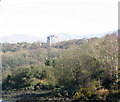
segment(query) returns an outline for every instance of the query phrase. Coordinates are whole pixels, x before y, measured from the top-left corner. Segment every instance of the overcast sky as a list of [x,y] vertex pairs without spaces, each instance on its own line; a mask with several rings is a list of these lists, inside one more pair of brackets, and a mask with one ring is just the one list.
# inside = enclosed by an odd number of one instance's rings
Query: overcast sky
[[38,36],[63,33],[79,35],[103,33],[112,31],[117,30],[118,22],[118,1],[116,0],[1,0],[0,5],[0,37],[17,34],[25,34]]

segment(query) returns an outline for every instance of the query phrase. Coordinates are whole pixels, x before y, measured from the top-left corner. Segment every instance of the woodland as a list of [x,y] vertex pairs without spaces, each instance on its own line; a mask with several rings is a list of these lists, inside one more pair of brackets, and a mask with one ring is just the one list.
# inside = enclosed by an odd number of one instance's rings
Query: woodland
[[[9,94],[13,92],[20,93],[19,96],[20,97],[24,94],[28,95],[27,97],[31,98],[35,98],[39,100],[42,99],[49,99],[60,98],[74,100],[78,100],[82,102],[86,101],[95,100],[102,100],[112,102],[119,102],[120,94],[120,82],[119,73],[120,75],[119,66],[120,58],[119,43],[119,38],[118,33],[114,32],[104,36],[100,38],[95,37],[86,39],[76,39],[65,41],[58,42],[51,47],[50,52],[50,57],[48,57],[48,49],[46,43],[36,42],[30,43],[26,42],[16,43],[1,43],[0,46],[2,46],[2,51],[0,52],[2,56],[2,90],[3,98]],[[17,98],[17,95],[13,96]]]

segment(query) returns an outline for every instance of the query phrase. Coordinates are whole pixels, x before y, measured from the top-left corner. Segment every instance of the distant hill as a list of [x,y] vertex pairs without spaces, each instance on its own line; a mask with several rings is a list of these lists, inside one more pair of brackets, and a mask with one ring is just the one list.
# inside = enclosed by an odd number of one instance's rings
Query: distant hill
[[[36,41],[46,42],[47,38],[47,36],[50,36],[48,35],[44,35],[40,36],[42,35],[37,36],[24,34],[14,34],[16,35],[11,35],[0,38],[0,42],[4,43],[5,42],[11,43],[24,42],[32,43]],[[83,37],[81,35],[77,35],[67,34],[62,33],[60,34],[55,34],[56,38],[57,36],[56,41],[62,41],[66,40],[79,39]]]
[[53,35],[57,36],[56,41],[62,41],[66,40],[64,41],[68,40],[79,39],[85,38],[96,37],[101,37],[105,35],[105,33],[99,34],[92,34],[86,35],[88,34],[84,35],[80,34],[78,35],[72,34],[62,33],[58,33],[60,34],[56,34],[42,35],[37,35],[39,36],[24,34],[17,34],[6,36],[0,38],[0,43],[8,42],[9,43],[25,42],[32,43],[36,41],[46,42],[47,38],[47,36],[52,35]]
[[23,42],[27,42],[31,43],[35,41],[40,40],[42,41],[42,37],[40,36],[36,36],[32,35],[32,36],[25,34],[14,34],[16,35],[11,35],[0,38],[0,42],[4,43],[5,42],[12,43]]

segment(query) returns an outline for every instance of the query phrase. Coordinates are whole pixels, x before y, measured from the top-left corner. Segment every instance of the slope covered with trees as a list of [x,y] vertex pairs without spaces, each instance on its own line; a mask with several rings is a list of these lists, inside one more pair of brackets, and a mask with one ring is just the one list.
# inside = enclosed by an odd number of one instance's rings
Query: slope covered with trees
[[[6,43],[2,44],[3,48],[2,52],[3,58],[3,62],[2,66],[3,70],[3,90],[9,90],[24,91],[22,90],[37,91],[39,95],[41,91],[42,90],[46,90],[50,91],[48,95],[48,93],[43,96],[46,97],[50,97],[48,98],[58,97],[74,99],[83,101],[92,100],[114,100],[118,101],[120,96],[119,95],[120,93],[119,88],[120,80],[118,76],[119,73],[118,66],[119,59],[118,58],[119,53],[118,52],[118,37],[117,33],[112,33],[114,34],[108,34],[106,35],[102,38],[95,38],[75,40],[60,42],[51,48],[51,59],[47,59],[47,45],[45,44],[40,45],[39,42],[31,43],[33,44],[27,43],[22,43],[12,44]],[[51,62],[53,64],[48,64]],[[40,96],[37,98],[41,98]]]

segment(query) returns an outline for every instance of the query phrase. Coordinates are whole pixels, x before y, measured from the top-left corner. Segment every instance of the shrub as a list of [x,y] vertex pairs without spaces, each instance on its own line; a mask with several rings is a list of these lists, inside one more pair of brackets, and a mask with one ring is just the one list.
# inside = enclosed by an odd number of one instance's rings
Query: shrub
[[120,91],[112,91],[107,95],[106,100],[110,100],[108,101],[113,100],[116,102],[119,102],[120,100]]

